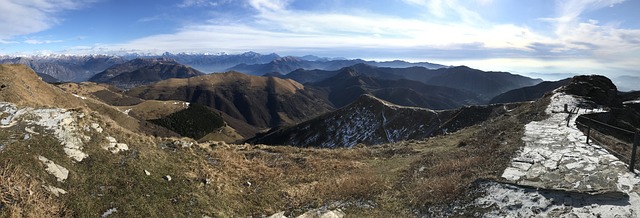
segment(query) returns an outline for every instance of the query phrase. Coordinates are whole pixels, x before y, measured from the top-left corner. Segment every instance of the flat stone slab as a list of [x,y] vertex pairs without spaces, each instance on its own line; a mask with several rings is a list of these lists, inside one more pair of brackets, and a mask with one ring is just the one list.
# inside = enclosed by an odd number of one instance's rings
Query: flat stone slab
[[568,128],[566,122],[567,113],[552,113],[552,111],[563,111],[566,103],[571,108],[575,107],[581,100],[562,93],[555,93],[546,112],[551,115],[547,120],[529,123],[525,127],[525,133],[522,139],[525,143],[525,147],[512,161],[511,166],[504,171],[502,176],[507,182],[485,182],[480,185],[480,190],[486,194],[477,199],[473,205],[487,212],[481,215],[487,217],[640,217],[640,177],[628,170],[628,166],[599,146],[585,144],[586,136],[575,127],[575,114]]
[[599,146],[592,146],[585,143],[586,137],[575,125],[575,120],[578,115],[574,115],[568,128],[566,124],[567,113],[549,113],[551,111],[562,111],[566,103],[572,109],[580,100],[566,94],[555,94],[547,110],[550,115],[549,119],[530,123],[525,126],[525,134],[522,139],[526,143],[520,154],[513,159],[511,166],[506,169],[502,177],[512,183],[530,186],[543,189],[551,189],[590,194],[598,194],[618,192],[617,181],[618,176],[628,172],[627,165],[610,154]]

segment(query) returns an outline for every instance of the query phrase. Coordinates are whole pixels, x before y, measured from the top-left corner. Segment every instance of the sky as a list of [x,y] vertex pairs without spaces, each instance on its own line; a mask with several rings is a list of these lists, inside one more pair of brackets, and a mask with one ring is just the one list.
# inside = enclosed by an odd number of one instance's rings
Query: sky
[[384,60],[426,61],[448,65],[465,65],[484,70],[507,71],[549,80],[580,74],[603,74],[611,77],[628,76],[640,76],[640,7],[640,0],[540,0],[532,1],[510,0],[297,0],[0,0],[0,54],[8,55],[55,54],[99,54],[183,52],[206,53],[241,53],[249,51],[299,56],[306,55]]

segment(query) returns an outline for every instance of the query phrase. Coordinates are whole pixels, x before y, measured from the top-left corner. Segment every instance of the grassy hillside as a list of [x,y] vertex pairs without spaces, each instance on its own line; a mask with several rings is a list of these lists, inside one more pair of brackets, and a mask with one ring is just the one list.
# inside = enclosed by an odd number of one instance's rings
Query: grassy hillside
[[[470,126],[448,135],[435,137],[422,141],[402,141],[374,146],[357,145],[349,149],[331,149],[301,148],[288,146],[240,145],[219,142],[199,143],[187,138],[155,137],[150,127],[113,107],[94,99],[75,97],[39,80],[23,81],[31,87],[41,87],[47,90],[50,98],[75,100],[74,109],[45,108],[28,99],[13,103],[2,103],[0,111],[0,217],[226,217],[265,217],[284,210],[286,216],[297,216],[316,208],[340,209],[351,217],[395,217],[454,216],[460,214],[475,216],[480,212],[466,206],[476,197],[475,187],[476,181],[487,179],[499,179],[514,153],[521,147],[524,124],[542,118],[548,99],[525,104],[478,125]],[[17,72],[0,70],[0,78],[9,78],[6,84],[15,84],[18,78],[3,74]],[[27,93],[25,89],[4,89],[3,97],[16,95],[18,90]],[[193,105],[194,110],[204,113],[202,108]],[[2,101],[11,101],[16,98],[3,98]],[[78,151],[84,155],[75,159]],[[187,113],[188,117],[196,118],[192,113]]]

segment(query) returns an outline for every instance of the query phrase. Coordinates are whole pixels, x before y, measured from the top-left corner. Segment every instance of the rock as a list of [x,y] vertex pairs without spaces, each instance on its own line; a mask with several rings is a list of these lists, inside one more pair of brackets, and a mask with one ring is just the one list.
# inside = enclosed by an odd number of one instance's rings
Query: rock
[[0,152],[3,151],[6,146],[4,144],[0,144]]
[[101,218],[105,218],[116,212],[117,212],[117,208],[112,208],[110,209],[109,209],[102,214],[101,217]]
[[122,151],[125,151],[129,149],[127,144],[123,143],[118,143],[118,142],[114,137],[108,136],[106,138],[109,143],[102,147],[104,149],[109,151],[114,154],[118,153]]
[[163,177],[165,180],[170,181],[172,180],[171,176],[169,175],[167,175]]
[[92,123],[91,126],[95,131],[96,129],[96,132],[101,133],[103,132],[103,130],[98,123]]
[[50,131],[55,138],[59,140],[65,153],[72,159],[79,162],[89,156],[82,152],[83,140],[86,136],[79,131],[78,120],[83,118],[84,114],[64,109],[51,108],[39,109],[31,108],[27,107],[18,109],[16,105],[10,103],[2,102],[0,105],[0,113],[3,113],[4,118],[0,119],[0,126],[7,128],[15,125],[20,122],[31,126],[25,128],[25,131],[33,135],[38,135],[33,129],[33,124],[42,127],[47,131]]
[[31,139],[31,135],[28,133],[27,132],[24,136],[23,140],[27,140]]
[[45,170],[50,174],[56,177],[59,182],[63,182],[68,178],[69,170],[61,166],[56,164],[53,162],[42,156],[38,156],[38,158],[44,165],[45,163]]
[[51,193],[57,197],[61,196],[59,195],[67,194],[67,191],[63,190],[63,189],[52,186],[46,185],[48,186],[44,186],[43,184],[43,188]]
[[151,174],[149,171],[145,170],[144,171],[145,175],[150,176]]
[[341,218],[345,216],[347,214],[343,213],[340,209],[333,210],[321,209],[314,209],[316,210],[311,210],[297,217],[298,218]]
[[611,80],[606,77],[598,75],[584,75],[582,76],[576,76],[572,78],[568,85],[564,87],[564,92],[575,95],[582,96],[600,105],[610,106],[614,106],[622,103],[617,101],[617,89]]
[[266,218],[286,218],[288,217],[284,215],[285,213],[286,212],[282,211],[281,212],[274,214]]

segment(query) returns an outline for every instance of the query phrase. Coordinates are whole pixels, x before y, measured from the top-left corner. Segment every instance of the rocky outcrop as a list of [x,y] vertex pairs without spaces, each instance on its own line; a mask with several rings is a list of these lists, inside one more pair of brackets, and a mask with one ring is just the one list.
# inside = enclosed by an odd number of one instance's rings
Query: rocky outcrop
[[42,156],[38,156],[38,160],[40,160],[45,166],[45,170],[50,174],[56,177],[57,181],[62,182],[67,179],[69,174],[69,170],[65,168]]
[[585,99],[590,100],[600,105],[609,106],[618,106],[621,104],[618,98],[618,93],[617,88],[610,79],[604,76],[598,75],[590,75],[588,76],[585,75],[581,76],[576,76],[572,78],[568,85],[564,87],[562,91],[566,93],[584,97]]

